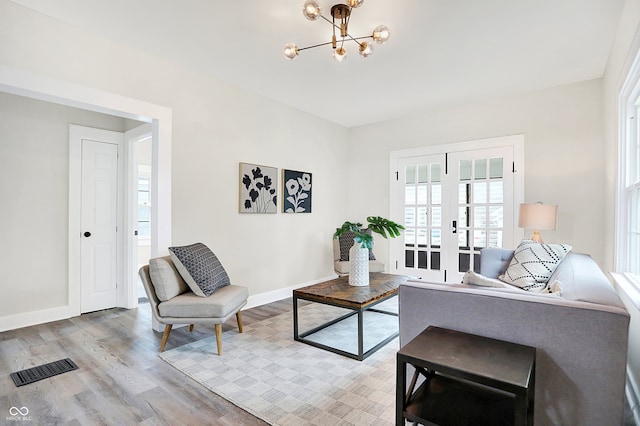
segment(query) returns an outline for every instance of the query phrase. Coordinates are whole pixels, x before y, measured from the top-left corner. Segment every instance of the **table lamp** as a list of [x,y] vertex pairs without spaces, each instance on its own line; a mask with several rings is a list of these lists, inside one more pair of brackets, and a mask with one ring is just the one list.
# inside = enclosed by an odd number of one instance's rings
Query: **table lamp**
[[530,239],[542,245],[543,241],[538,230],[556,230],[556,225],[557,205],[545,205],[540,202],[537,202],[532,204],[520,204],[519,217],[519,227],[527,229],[533,229],[534,231]]

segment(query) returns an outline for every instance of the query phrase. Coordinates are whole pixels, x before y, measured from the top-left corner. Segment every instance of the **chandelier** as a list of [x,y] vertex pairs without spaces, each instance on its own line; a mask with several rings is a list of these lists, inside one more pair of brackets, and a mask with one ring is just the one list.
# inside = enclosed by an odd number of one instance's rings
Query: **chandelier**
[[[303,14],[305,18],[311,21],[315,21],[320,17],[332,25],[333,32],[331,41],[305,47],[299,47],[293,43],[289,43],[284,46],[282,52],[286,59],[292,60],[296,58],[300,51],[327,45],[331,45],[333,50],[333,56],[336,61],[342,62],[346,57],[345,41],[354,41],[358,46],[358,50],[360,55],[365,58],[371,55],[373,51],[373,46],[371,41],[362,41],[367,39],[371,39],[379,44],[384,44],[388,39],[390,35],[389,29],[384,25],[380,25],[374,29],[371,35],[359,37],[353,37],[348,31],[349,22],[353,9],[359,7],[363,4],[364,0],[348,0],[347,4],[339,3],[332,6],[330,10],[332,20],[322,15],[319,2],[315,0],[307,0],[303,6]],[[339,35],[335,32],[339,30]]]

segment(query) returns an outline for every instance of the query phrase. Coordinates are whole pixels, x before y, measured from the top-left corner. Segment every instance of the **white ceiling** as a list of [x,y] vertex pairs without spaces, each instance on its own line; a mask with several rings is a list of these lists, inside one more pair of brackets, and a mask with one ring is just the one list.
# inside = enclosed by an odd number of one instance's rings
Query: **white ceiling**
[[[78,27],[150,52],[347,127],[351,127],[407,115],[419,110],[497,96],[501,96],[602,77],[624,1],[618,0],[365,0],[363,6],[353,11],[349,29],[354,36],[369,35],[375,26],[385,23],[391,30],[391,38],[386,45],[376,45],[373,55],[366,59],[360,57],[353,42],[347,43],[348,58],[340,64],[332,60],[330,46],[303,51],[293,62],[281,56],[282,45],[294,41],[299,47],[330,41],[331,26],[323,21],[308,22],[301,14],[303,0],[15,0],[11,1]],[[334,2],[320,1],[325,17]]]

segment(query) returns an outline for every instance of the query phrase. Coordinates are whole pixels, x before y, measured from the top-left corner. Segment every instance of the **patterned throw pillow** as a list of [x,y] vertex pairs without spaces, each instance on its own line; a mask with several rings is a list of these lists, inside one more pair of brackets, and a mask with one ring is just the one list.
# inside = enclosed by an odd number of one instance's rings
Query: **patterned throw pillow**
[[[349,250],[354,244],[355,232],[348,231],[337,237],[339,238],[340,256],[340,261],[349,261]],[[376,260],[376,259],[372,251],[373,250],[369,250],[369,260]],[[371,235],[371,230],[367,232]]]
[[516,286],[524,290],[539,293],[545,291],[549,279],[559,263],[572,248],[570,245],[562,244],[543,244],[537,243],[531,240],[523,240],[516,249],[512,259],[504,275],[498,277],[505,282]]
[[169,247],[171,257],[178,271],[194,294],[203,297],[207,297],[213,293],[217,289],[230,284],[229,278],[225,270],[217,258],[206,245],[200,243],[196,243],[188,246],[176,247]]

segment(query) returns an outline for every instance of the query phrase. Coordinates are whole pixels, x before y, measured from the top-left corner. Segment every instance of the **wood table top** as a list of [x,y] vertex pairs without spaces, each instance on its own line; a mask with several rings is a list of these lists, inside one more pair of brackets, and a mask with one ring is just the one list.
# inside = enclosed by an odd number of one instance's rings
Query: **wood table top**
[[[533,347],[465,333],[433,326],[429,327],[401,349],[398,354],[412,360],[413,365],[421,365],[422,361],[427,368],[449,374],[463,371],[466,376],[473,377],[471,380],[515,393],[525,392],[531,380],[536,357],[536,349]],[[477,380],[481,378],[486,380]]]
[[399,285],[409,278],[405,276],[380,273],[370,273],[370,282],[369,286],[351,286],[348,282],[348,276],[342,277],[294,290],[294,296],[305,299],[330,304],[358,309],[385,299],[397,294]]

